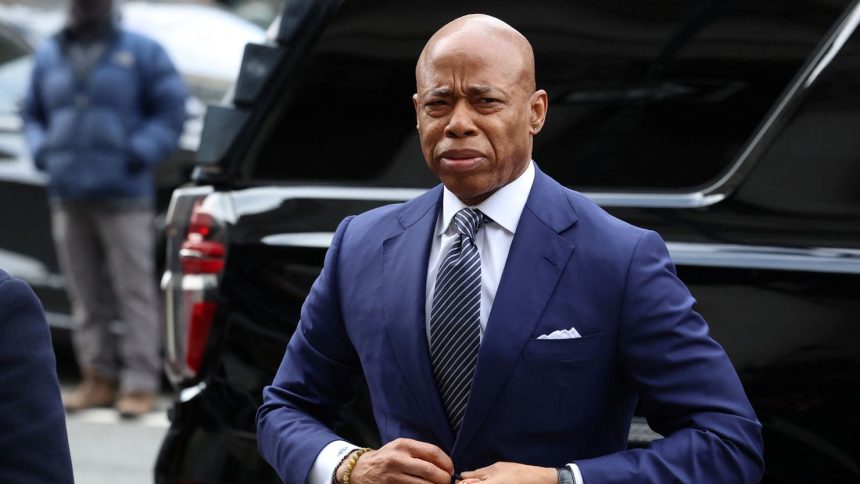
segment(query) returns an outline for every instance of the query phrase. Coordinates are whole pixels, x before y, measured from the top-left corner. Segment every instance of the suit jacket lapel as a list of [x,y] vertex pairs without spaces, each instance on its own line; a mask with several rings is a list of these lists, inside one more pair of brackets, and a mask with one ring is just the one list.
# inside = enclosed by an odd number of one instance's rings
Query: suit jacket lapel
[[446,451],[453,447],[454,439],[432,372],[426,335],[425,313],[427,268],[430,246],[441,200],[441,186],[405,205],[399,219],[403,231],[385,240],[383,244],[384,314],[388,336],[404,378],[420,409]]
[[576,217],[565,196],[562,187],[538,170],[533,186],[519,222],[494,302],[480,349],[476,372],[462,426],[452,453],[455,460],[467,449],[469,443],[479,429],[516,363],[562,272],[575,246],[558,234],[575,223]]

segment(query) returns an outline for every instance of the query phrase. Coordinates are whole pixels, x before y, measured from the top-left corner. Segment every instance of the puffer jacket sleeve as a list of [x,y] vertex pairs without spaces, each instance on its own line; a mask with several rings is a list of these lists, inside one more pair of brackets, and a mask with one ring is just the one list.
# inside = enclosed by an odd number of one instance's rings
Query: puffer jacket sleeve
[[185,105],[187,94],[186,88],[179,74],[163,48],[154,42],[146,53],[147,62],[144,62],[141,70],[144,89],[143,98],[145,122],[132,134],[130,142],[131,156],[130,164],[132,169],[140,169],[153,166],[166,159],[177,147],[186,117]]
[[40,170],[46,170],[43,157],[45,144],[47,119],[45,112],[41,95],[40,85],[42,81],[42,74],[44,70],[45,58],[44,49],[36,53],[34,65],[32,70],[28,87],[23,100],[20,114],[24,125],[24,133],[29,150],[36,166]]

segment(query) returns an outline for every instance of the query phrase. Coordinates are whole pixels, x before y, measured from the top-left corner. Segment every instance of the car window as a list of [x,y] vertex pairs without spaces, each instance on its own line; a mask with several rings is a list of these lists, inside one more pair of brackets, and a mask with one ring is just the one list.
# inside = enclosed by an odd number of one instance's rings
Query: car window
[[[860,72],[860,30],[855,30],[839,54],[820,75],[795,111],[785,121],[785,125],[761,153],[760,159],[746,179],[738,194],[740,203],[774,213],[791,213],[798,223],[821,223],[826,225],[826,230],[843,237],[860,225],[860,135],[860,77],[855,73]],[[840,218],[824,219],[823,214],[835,214]]]
[[414,88],[414,63],[426,39],[441,25],[459,15],[479,11],[498,16],[523,32],[535,47],[539,86],[549,91],[550,105],[547,124],[536,140],[534,157],[542,168],[567,185],[594,190],[688,190],[714,179],[737,159],[739,152],[801,66],[849,2],[810,0],[701,1],[675,0],[484,1],[465,5],[455,1],[391,2],[354,0],[345,2],[310,54],[291,70],[274,131],[255,160],[243,167],[250,178],[304,181],[339,181],[387,186],[429,186],[437,182],[422,165],[411,98]]
[[26,90],[26,85],[29,80],[32,63],[32,57],[28,55],[0,64],[0,115],[5,115],[17,113],[20,102]]
[[11,27],[3,23],[0,23],[0,65],[25,55],[29,52],[29,48],[22,36]]
[[[17,109],[17,104],[24,91],[28,77],[30,64],[30,48],[19,34],[10,27],[0,23],[0,117],[5,117],[14,114]],[[1,120],[0,124],[4,124]]]

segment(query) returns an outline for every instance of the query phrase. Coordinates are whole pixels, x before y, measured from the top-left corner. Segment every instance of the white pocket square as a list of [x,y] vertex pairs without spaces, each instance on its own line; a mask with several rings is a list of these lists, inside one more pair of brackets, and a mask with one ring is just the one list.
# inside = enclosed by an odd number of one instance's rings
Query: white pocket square
[[581,336],[574,326],[568,329],[557,330],[549,334],[540,335],[537,339],[542,340],[551,339],[549,340],[558,339],[571,339],[580,338]]

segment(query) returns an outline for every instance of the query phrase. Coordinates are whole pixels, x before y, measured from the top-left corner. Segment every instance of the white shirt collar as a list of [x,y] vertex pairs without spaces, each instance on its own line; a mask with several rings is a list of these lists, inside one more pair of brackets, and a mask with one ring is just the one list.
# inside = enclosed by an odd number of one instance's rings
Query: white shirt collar
[[[534,161],[530,161],[526,169],[517,179],[502,187],[484,201],[470,208],[478,209],[504,229],[512,234],[516,232],[519,220],[529,195],[535,176]],[[467,206],[444,186],[442,204],[442,217],[436,231],[437,236],[447,231],[456,213]]]

